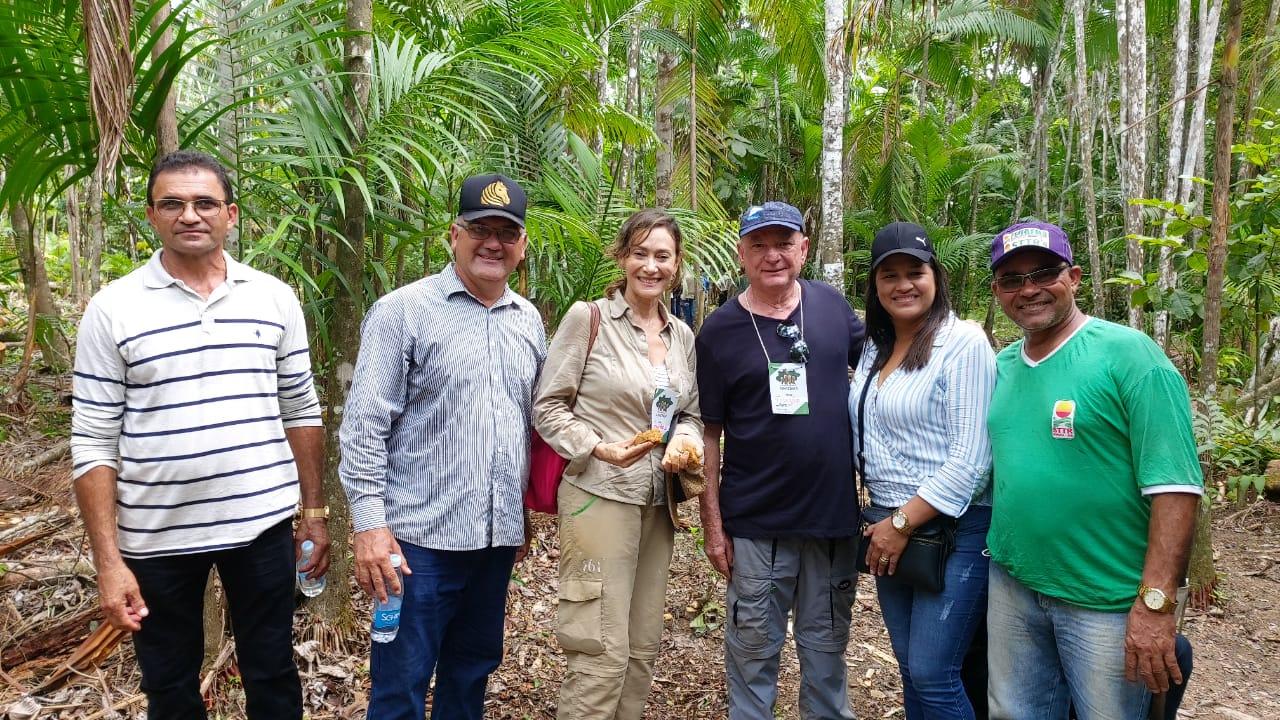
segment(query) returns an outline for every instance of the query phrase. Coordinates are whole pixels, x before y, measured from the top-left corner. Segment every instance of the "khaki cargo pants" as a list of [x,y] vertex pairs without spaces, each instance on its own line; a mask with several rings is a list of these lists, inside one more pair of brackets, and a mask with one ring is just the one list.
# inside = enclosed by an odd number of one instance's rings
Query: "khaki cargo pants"
[[563,482],[558,493],[560,557],[557,637],[569,664],[561,689],[557,716],[559,720],[640,720],[652,680],[654,663],[662,636],[665,594],[674,542],[674,530],[665,506],[630,505],[599,497]]

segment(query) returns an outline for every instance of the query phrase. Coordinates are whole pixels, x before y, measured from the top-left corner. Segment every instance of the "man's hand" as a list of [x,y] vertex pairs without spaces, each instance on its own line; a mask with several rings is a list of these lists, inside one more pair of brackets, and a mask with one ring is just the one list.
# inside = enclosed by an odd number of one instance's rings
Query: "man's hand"
[[328,534],[327,521],[322,518],[301,518],[294,534],[295,548],[295,566],[302,556],[301,546],[304,541],[311,540],[315,546],[310,563],[300,568],[298,572],[307,572],[307,577],[311,579],[322,577],[326,573],[330,563],[329,555],[330,543]]
[[733,555],[732,540],[725,535],[722,525],[716,525],[704,524],[704,551],[714,568],[727,579],[731,576],[733,561]]
[[411,575],[412,571],[400,547],[388,527],[382,527],[354,533],[354,548],[357,584],[366,592],[379,601],[386,602],[389,590],[392,595],[402,591],[395,569],[390,563],[390,555],[397,554],[403,559],[399,570],[405,575]]
[[1175,615],[1171,613],[1157,613],[1150,610],[1138,600],[1129,613],[1125,640],[1125,658],[1126,678],[1132,682],[1143,681],[1152,693],[1166,692],[1172,683],[1179,684],[1184,681],[1175,656],[1175,638],[1176,626]]
[[142,621],[149,613],[134,575],[123,563],[98,567],[98,585],[101,605],[109,623],[117,629],[132,632],[140,631]]
[[517,549],[514,560],[515,563],[519,563],[525,559],[528,555],[530,550],[532,537],[532,525],[529,511],[525,509],[524,516],[524,541]]
[[868,550],[866,560],[870,573],[877,576],[888,575],[893,575],[896,570],[898,562],[904,551],[909,538],[893,528],[891,518],[887,518],[866,528],[863,534],[872,538]]
[[592,451],[593,456],[605,462],[618,467],[625,468],[630,466],[646,455],[657,444],[652,442],[646,442],[636,445],[631,445],[631,439],[610,443],[599,443]]

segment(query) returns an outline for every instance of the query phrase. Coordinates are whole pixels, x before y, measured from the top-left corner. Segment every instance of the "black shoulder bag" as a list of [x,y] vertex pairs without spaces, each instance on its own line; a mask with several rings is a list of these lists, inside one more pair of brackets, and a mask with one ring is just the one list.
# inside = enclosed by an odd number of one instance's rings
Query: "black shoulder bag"
[[[892,575],[886,578],[912,586],[916,590],[938,594],[944,589],[946,563],[955,547],[956,519],[941,514],[913,531]],[[858,424],[858,473],[864,486],[867,482],[864,452],[866,399],[875,374],[869,371],[860,394]],[[868,504],[862,511],[863,528],[881,521],[891,516],[894,510]],[[860,536],[858,550],[858,569],[865,573],[870,572],[866,559],[871,540],[869,536]]]

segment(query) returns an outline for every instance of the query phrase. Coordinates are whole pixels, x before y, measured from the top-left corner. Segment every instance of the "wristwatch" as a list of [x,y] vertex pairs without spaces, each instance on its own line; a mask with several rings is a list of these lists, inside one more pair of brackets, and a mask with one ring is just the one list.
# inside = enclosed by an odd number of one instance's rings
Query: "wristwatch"
[[910,520],[900,507],[894,511],[891,516],[891,525],[897,532],[905,536],[909,536],[913,529]]
[[316,518],[328,520],[329,515],[329,508],[326,504],[326,506],[315,508],[302,508],[300,512],[300,517],[303,519],[311,519]]
[[1138,588],[1138,597],[1146,608],[1154,612],[1168,614],[1173,613],[1176,607],[1176,601],[1170,597],[1161,589],[1147,586],[1141,583]]

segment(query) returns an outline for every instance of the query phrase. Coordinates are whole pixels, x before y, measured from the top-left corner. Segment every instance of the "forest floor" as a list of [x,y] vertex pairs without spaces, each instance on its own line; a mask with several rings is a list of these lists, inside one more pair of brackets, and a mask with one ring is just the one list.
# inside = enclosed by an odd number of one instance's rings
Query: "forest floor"
[[[63,457],[31,471],[23,468],[65,438],[69,412],[66,379],[37,376],[28,387],[33,400],[0,408],[0,720],[145,718],[132,646],[102,629],[88,547],[69,486],[69,459]],[[1242,509],[1224,506],[1215,510],[1214,535],[1216,565],[1220,574],[1215,606],[1206,612],[1189,612],[1183,627],[1195,649],[1195,670],[1179,716],[1189,718],[1244,720],[1280,717],[1280,535],[1280,506],[1263,501]],[[693,535],[681,534],[677,540],[667,598],[666,629],[646,717],[658,720],[725,717],[723,658],[724,583],[704,559]],[[554,518],[540,517],[535,525],[536,539],[532,555],[518,566],[509,594],[505,660],[490,681],[486,717],[516,720],[553,718],[564,664],[554,639],[557,551]],[[303,605],[295,619],[296,649],[310,718],[364,718],[368,687],[368,641],[361,631],[340,650]],[[860,579],[848,652],[850,696],[860,718],[902,717],[900,680],[869,577]],[[244,697],[229,643],[202,678],[212,718],[243,718]],[[796,718],[799,666],[790,642],[783,657],[777,718]],[[369,604],[352,582],[358,618],[367,618]],[[696,508],[689,504],[682,511],[696,521]]]

